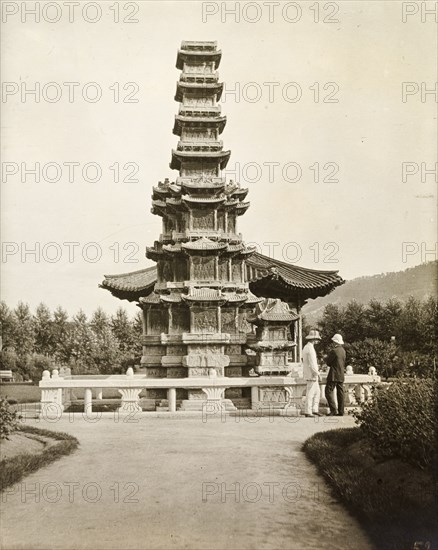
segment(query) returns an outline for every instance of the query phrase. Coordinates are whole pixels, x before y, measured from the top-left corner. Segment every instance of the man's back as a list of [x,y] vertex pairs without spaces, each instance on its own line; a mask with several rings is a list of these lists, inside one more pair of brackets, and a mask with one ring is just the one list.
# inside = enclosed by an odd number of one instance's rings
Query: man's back
[[344,372],[345,365],[346,361],[346,354],[345,349],[341,346],[335,346],[330,352],[327,359],[327,364],[330,368],[327,378],[327,382],[343,382],[345,377]]

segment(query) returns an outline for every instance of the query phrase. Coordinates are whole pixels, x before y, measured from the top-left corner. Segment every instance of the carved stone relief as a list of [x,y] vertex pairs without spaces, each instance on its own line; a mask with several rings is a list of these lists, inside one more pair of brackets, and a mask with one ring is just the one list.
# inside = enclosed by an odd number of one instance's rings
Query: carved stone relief
[[254,326],[246,320],[246,313],[247,312],[243,311],[238,313],[238,331],[246,334],[254,332],[253,331]]
[[241,353],[241,346],[239,345],[226,345],[225,348],[224,353],[228,355],[240,355]]
[[260,388],[260,400],[266,403],[279,403],[288,401],[285,390],[279,387],[269,387],[265,388]]
[[197,280],[214,280],[214,263],[215,261],[213,257],[193,257],[192,260],[193,264],[194,278]]
[[198,211],[193,211],[192,215],[193,223],[193,229],[210,230],[214,230],[214,216],[213,211],[201,210],[196,210]]
[[227,367],[225,370],[225,375],[228,377],[241,377],[242,375],[242,368],[240,367]]
[[196,367],[189,367],[188,370],[188,376],[191,377],[207,377],[209,374],[209,370],[208,368]]
[[145,376],[148,378],[161,378],[166,377],[166,368],[146,368],[145,372]]
[[160,334],[163,332],[167,332],[168,323],[167,322],[168,313],[167,310],[155,308],[151,308],[149,313],[150,325],[150,334]]
[[187,260],[179,258],[178,259],[175,263],[175,280],[179,282],[187,280],[188,278]]
[[161,356],[165,354],[165,347],[163,346],[156,346],[144,345],[143,347],[143,351],[149,355],[156,355]]
[[184,103],[183,104],[187,106],[204,106],[213,105],[213,98],[211,97],[191,96],[187,96],[187,94],[184,99]]
[[176,333],[187,332],[190,330],[190,312],[188,308],[182,307],[172,307],[173,314],[172,321],[172,333]]
[[236,312],[235,308],[221,308],[221,332],[226,333],[233,333],[233,334],[237,331],[236,322]]
[[225,367],[229,365],[229,356],[216,354],[191,354],[183,357],[183,365],[188,367],[209,368],[221,368]]
[[225,215],[223,210],[218,210],[217,213],[217,219],[218,229],[221,230],[225,231]]
[[216,309],[200,309],[194,312],[194,332],[218,332],[217,321],[217,314]]
[[218,345],[208,344],[204,345],[192,345],[188,346],[189,352],[191,354],[202,354],[206,353],[215,354],[222,354],[222,346]]
[[212,176],[216,176],[218,171],[217,166],[213,164],[208,163],[192,162],[185,162],[181,170],[181,175],[187,177],[194,176],[198,178],[201,175]]
[[163,277],[162,278],[165,282],[172,281],[173,281],[173,268],[172,264],[168,261],[163,261],[162,264],[162,273]]
[[219,280],[223,282],[228,282],[229,278],[228,267],[229,264],[227,259],[223,258],[222,257],[219,261]]
[[235,282],[241,282],[242,280],[242,270],[241,266],[242,262],[233,260],[232,263],[232,280]]
[[167,377],[170,378],[185,378],[187,374],[187,369],[183,368],[171,367],[167,369]]
[[186,351],[186,346],[182,346],[178,345],[172,346],[168,345],[166,349],[166,353],[167,355],[180,356],[185,355]]
[[172,216],[169,216],[163,219],[164,225],[165,233],[168,233],[176,229],[176,225],[175,220]]
[[287,358],[287,353],[281,352],[283,353],[275,352],[277,353],[267,352],[261,352],[259,358],[259,366],[287,366],[288,363]]

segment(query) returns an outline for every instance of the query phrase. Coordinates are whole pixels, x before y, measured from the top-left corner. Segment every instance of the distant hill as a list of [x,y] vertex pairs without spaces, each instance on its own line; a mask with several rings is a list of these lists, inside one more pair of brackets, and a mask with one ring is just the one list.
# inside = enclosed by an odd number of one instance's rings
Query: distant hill
[[432,261],[402,271],[386,273],[372,276],[359,277],[348,281],[343,285],[337,288],[329,295],[309,301],[302,309],[308,323],[315,323],[322,314],[324,307],[331,302],[344,307],[351,299],[361,303],[368,303],[372,298],[381,301],[386,301],[392,297],[404,301],[411,296],[421,299],[431,295],[437,296],[438,261]]

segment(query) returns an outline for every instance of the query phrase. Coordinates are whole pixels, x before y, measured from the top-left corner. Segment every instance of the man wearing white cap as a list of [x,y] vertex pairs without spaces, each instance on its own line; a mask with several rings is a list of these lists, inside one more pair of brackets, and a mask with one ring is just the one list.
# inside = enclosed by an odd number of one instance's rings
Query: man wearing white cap
[[[344,343],[342,336],[340,334],[336,334],[331,338],[334,345],[333,349],[329,353],[326,362],[330,368],[328,373],[325,391],[325,394],[330,410],[329,416],[344,416],[344,394],[343,383],[345,378],[344,371],[346,360],[346,353],[343,347]],[[337,409],[333,396],[335,390],[336,388],[337,400]]]
[[304,412],[306,417],[320,416],[319,411],[320,392],[319,381],[319,372],[316,352],[314,346],[320,343],[321,338],[317,330],[310,330],[309,334],[306,337],[307,342],[302,351],[303,369],[303,376],[307,383],[306,399]]

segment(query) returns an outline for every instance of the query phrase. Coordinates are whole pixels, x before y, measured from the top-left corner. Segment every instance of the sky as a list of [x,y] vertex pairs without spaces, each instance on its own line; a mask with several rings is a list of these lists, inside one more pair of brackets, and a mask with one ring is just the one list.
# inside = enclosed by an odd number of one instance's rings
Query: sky
[[[81,308],[88,314],[100,307],[112,314],[121,304],[134,314],[136,307],[97,287],[105,274],[127,273],[153,264],[143,253],[161,233],[161,218],[150,213],[152,185],[178,174],[169,168],[171,152],[179,139],[171,133],[179,104],[173,100],[179,73],[174,64],[181,40],[216,40],[222,52],[220,78],[225,84],[221,107],[228,120],[221,138],[232,156],[224,175],[249,188],[250,209],[239,220],[238,232],[262,253],[313,269],[337,270],[346,279],[404,269],[436,258],[436,174],[428,172],[435,167],[437,146],[437,103],[432,91],[437,80],[436,52],[437,40],[434,14],[421,13],[418,2],[360,1],[316,2],[81,2],[72,14],[65,3],[37,2],[39,21],[18,2],[3,2],[2,63],[2,270],[1,297],[12,308],[20,299],[34,308],[42,301],[52,308],[61,305],[72,315]],[[28,171],[36,167],[37,178]]]

